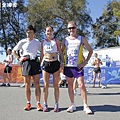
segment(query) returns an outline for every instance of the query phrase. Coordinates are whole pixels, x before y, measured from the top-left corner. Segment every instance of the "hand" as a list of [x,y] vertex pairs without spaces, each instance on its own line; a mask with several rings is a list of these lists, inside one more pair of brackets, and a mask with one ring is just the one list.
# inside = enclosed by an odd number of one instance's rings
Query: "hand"
[[7,62],[7,60],[2,61],[5,62]]
[[28,59],[25,57],[20,57],[18,60],[21,62],[26,61]]
[[64,63],[60,63],[60,66],[63,70],[64,68]]
[[86,62],[85,61],[80,64],[78,66],[79,69],[82,68],[86,65]]

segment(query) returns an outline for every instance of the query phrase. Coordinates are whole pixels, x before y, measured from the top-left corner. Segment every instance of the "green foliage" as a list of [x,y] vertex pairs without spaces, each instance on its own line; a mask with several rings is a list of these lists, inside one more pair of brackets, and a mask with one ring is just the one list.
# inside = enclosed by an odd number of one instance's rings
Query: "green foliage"
[[86,7],[86,1],[84,0],[39,0],[35,1],[33,0],[29,0],[28,5],[28,20],[29,24],[31,24],[35,25],[37,30],[39,34],[38,38],[40,38],[40,41],[44,36],[44,30],[46,26],[52,25],[54,28],[55,32],[54,37],[56,37],[61,40],[65,37],[64,36],[68,34],[67,29],[67,23],[72,20],[76,21],[76,23],[78,27],[78,34],[84,35],[88,36],[89,35],[89,31],[87,29],[90,25],[92,21],[92,20]]
[[117,24],[118,28],[115,32],[114,30],[114,36],[119,37],[120,35],[120,2],[113,2],[112,7],[113,5],[113,12],[114,16],[119,20],[117,21],[116,22],[116,26]]
[[118,30],[120,25],[120,19],[119,21],[118,17],[115,16],[114,11],[114,7],[116,6],[113,6],[113,3],[115,3],[115,1],[113,2],[109,2],[106,7],[106,8],[103,13],[102,16],[99,17],[93,25],[92,23],[93,38],[96,39],[96,43],[95,48],[99,48],[97,47],[101,48],[108,47],[119,46],[118,36],[119,34]]
[[[26,19],[25,21],[26,17],[25,19],[27,9],[26,8],[24,5],[24,0],[11,0],[6,2],[6,0],[2,0],[1,5],[0,11],[1,17],[1,24],[0,28],[1,32],[0,37],[0,45],[5,48],[6,51],[8,47],[9,47],[13,48],[19,40],[25,37],[25,27]],[[8,7],[10,6],[3,6],[3,4],[7,5],[9,3],[17,3],[16,6],[16,7],[12,6]]]

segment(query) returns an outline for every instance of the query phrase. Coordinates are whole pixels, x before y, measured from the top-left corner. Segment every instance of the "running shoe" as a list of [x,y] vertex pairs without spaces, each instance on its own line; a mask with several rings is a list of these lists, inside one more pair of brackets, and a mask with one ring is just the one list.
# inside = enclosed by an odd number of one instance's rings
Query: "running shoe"
[[21,88],[24,87],[25,87],[25,83],[20,86]]
[[25,106],[24,110],[29,111],[31,108],[31,104],[29,103],[27,103],[26,108]]
[[84,107],[84,109],[85,113],[86,111],[86,114],[92,114],[92,112],[88,106]]
[[43,108],[39,102],[37,105],[37,109],[38,111],[42,111],[43,109]]
[[59,112],[59,108],[57,103],[56,105],[55,103],[54,112]]
[[10,83],[7,83],[7,86],[10,87]]
[[43,112],[48,112],[48,105],[44,105]]
[[74,105],[72,105],[67,109],[68,110],[66,111],[72,113],[75,109],[76,111],[76,106]]
[[74,95],[77,96],[75,95],[80,95],[80,93],[76,91],[74,91]]
[[34,87],[34,84],[32,82],[30,86],[33,87]]
[[6,86],[6,83],[2,83],[1,86]]

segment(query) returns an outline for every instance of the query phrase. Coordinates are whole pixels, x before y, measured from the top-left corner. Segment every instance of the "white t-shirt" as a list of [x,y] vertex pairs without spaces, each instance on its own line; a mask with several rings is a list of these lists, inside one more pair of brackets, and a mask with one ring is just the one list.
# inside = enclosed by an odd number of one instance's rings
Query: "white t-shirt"
[[[11,53],[9,56],[8,54],[5,60],[7,61],[11,61],[12,58],[13,60],[13,55]],[[12,63],[6,62],[5,61],[5,66],[7,66],[7,65],[11,67],[12,67]]]
[[34,39],[30,41],[26,39],[23,39],[19,41],[17,45],[13,48],[13,50],[18,51],[18,50],[22,50],[22,54],[23,52],[22,56],[29,55],[30,55],[31,58],[35,58],[37,55],[38,50],[40,53],[41,49],[41,42],[37,39],[34,38]]

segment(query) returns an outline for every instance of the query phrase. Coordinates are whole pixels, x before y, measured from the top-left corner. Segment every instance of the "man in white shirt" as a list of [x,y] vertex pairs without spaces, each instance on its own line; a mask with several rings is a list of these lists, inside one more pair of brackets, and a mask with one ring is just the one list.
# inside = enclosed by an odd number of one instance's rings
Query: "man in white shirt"
[[[39,111],[43,110],[43,109],[40,103],[40,98],[41,92],[39,83],[40,77],[40,64],[39,60],[37,56],[37,52],[40,51],[41,51],[41,44],[38,40],[34,38],[35,36],[35,32],[36,32],[35,28],[31,25],[30,25],[26,28],[26,32],[27,38],[20,41],[18,43],[13,49],[13,53],[17,59],[21,62],[22,62],[22,75],[24,76],[25,84],[25,90],[27,102],[26,108],[25,106],[24,110],[30,110],[31,108],[31,104],[30,102],[31,98],[30,81],[32,75],[34,83],[35,88],[35,92],[37,103],[37,110]],[[22,52],[23,52],[21,57],[19,57],[19,55],[17,53],[18,50],[22,50]]]

